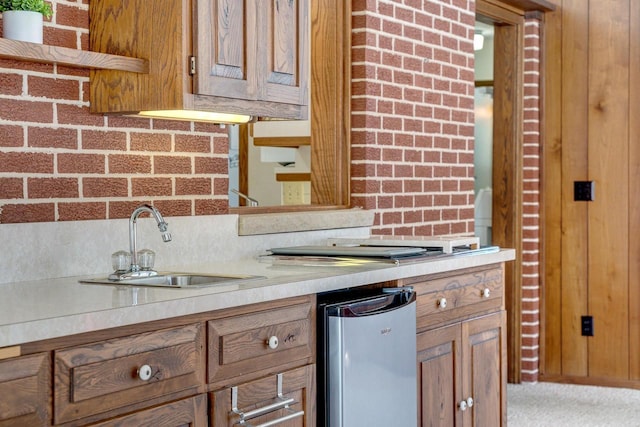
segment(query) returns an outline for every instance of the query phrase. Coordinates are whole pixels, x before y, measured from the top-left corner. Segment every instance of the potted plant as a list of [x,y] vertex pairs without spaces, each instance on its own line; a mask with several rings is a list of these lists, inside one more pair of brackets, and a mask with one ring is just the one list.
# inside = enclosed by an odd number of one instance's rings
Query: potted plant
[[43,39],[43,18],[49,19],[53,13],[51,5],[43,0],[0,0],[0,9],[3,19],[3,36],[9,39],[25,41],[37,43],[42,43]]

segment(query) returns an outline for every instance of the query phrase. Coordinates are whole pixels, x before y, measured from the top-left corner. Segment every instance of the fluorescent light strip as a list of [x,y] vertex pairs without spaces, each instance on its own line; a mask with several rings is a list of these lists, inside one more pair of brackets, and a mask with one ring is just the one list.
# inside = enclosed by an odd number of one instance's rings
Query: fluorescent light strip
[[221,123],[246,123],[252,120],[252,116],[202,111],[192,110],[156,110],[154,111],[141,111],[137,114],[141,116],[153,118],[193,121]]

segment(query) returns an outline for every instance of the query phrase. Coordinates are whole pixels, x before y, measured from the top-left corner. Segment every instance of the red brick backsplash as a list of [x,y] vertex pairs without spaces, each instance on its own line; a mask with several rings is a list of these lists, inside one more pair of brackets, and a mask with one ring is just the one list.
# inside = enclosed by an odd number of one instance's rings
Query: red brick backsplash
[[99,177],[86,177],[82,179],[83,197],[88,198],[96,198],[125,197],[129,197],[128,182],[127,178]]
[[35,152],[36,153],[22,152],[0,152],[0,173],[16,173],[31,174],[35,173],[42,174],[53,174],[54,170],[54,156],[50,154]]
[[18,178],[0,178],[0,199],[20,199],[24,197],[24,187],[23,180]]
[[142,154],[109,154],[108,159],[109,168],[108,170],[110,174],[138,174],[151,173],[152,167],[152,160],[150,156]]

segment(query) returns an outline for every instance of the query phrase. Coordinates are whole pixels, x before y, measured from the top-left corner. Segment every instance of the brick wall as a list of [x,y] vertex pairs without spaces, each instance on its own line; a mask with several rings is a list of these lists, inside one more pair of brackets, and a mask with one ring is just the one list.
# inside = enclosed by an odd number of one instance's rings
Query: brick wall
[[540,44],[541,38],[541,24],[537,16],[533,15],[525,24],[524,102],[523,151],[523,219],[522,282],[522,362],[521,370],[522,380],[526,382],[537,381],[539,370],[540,309],[540,196],[540,162],[541,140],[540,130],[541,110]]
[[[352,71],[352,204],[374,210],[376,214],[374,234],[433,235],[473,232],[473,172],[474,80],[472,39],[475,19],[475,1],[429,1],[353,0]],[[536,15],[525,24],[525,96],[523,156],[524,174],[523,215],[523,251],[519,260],[523,265],[522,381],[537,381],[539,356],[540,276],[540,208],[539,204],[540,148],[540,49],[541,26]]]
[[[228,141],[226,131],[217,125],[123,117],[105,117],[88,113],[88,86],[89,72],[84,69],[7,60],[0,60],[0,223],[85,220],[128,217],[133,209],[142,202],[152,202],[168,216],[227,213]],[[55,1],[52,21],[45,24],[44,40],[46,44],[86,50],[88,45],[88,5],[86,1]]]
[[424,1],[416,0],[394,1],[353,0],[352,68],[352,154],[351,182],[352,204],[376,211],[375,233],[401,235],[437,235],[457,233],[473,233],[473,204],[474,58],[472,41],[475,17],[474,1]]

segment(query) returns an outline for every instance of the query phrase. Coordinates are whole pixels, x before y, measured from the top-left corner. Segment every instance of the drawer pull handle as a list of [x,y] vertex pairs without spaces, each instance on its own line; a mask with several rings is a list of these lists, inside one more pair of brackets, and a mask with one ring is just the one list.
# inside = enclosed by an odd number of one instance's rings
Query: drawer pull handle
[[468,406],[466,401],[465,400],[461,400],[458,405],[461,411],[466,411]]
[[447,304],[447,299],[445,298],[439,298],[437,302],[438,307],[442,309],[446,308]]
[[469,409],[470,408],[473,407],[474,403],[474,401],[472,397],[468,397],[466,403],[467,401],[467,405]]
[[[304,411],[300,411],[294,412],[289,406],[297,403],[294,398],[285,398],[283,394],[283,374],[277,374],[277,386],[276,391],[277,395],[276,402],[264,406],[250,411],[244,412],[238,409],[238,386],[231,387],[231,396],[232,412],[240,416],[240,419],[234,424],[246,427],[268,427],[296,418],[304,415]],[[246,421],[251,419],[280,409],[284,409],[290,413],[276,419],[254,426]]]
[[149,365],[145,364],[140,367],[137,371],[137,375],[140,380],[144,381],[148,381],[152,376],[152,369]]
[[[295,418],[300,417],[304,415],[304,411],[298,411],[270,421],[254,426],[257,427],[270,427],[278,424]],[[251,426],[247,424],[247,427]]]
[[489,298],[491,293],[490,289],[489,288],[485,288],[481,293],[481,296],[484,298]]
[[267,341],[268,348],[275,349],[278,347],[279,343],[278,337],[276,336],[271,336]]

